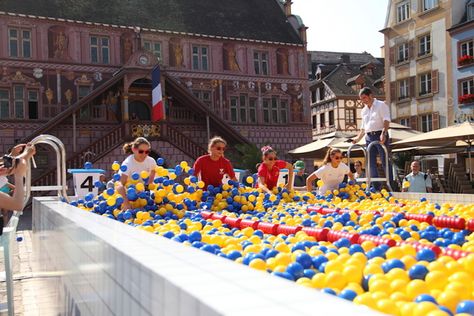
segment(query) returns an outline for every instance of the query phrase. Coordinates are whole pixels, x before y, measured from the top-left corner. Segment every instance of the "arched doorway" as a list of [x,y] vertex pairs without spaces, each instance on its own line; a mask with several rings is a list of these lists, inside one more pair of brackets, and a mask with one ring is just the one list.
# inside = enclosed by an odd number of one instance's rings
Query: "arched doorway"
[[151,110],[149,105],[148,105],[151,100],[151,93],[152,83],[150,79],[146,78],[137,78],[133,81],[134,78],[129,78],[129,80],[133,80],[128,89],[128,94],[134,98],[130,97],[129,102],[129,116],[130,120],[151,120]]
[[129,105],[129,110],[130,120],[142,120],[147,121],[151,120],[151,115],[150,110],[147,104],[141,101],[132,101]]

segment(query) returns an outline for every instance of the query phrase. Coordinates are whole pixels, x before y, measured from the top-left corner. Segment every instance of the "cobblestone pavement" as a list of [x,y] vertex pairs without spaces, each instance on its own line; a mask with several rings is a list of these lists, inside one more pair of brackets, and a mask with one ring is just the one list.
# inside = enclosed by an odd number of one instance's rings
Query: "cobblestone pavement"
[[[17,236],[24,239],[20,242],[14,241],[13,251],[12,249],[13,259],[14,298],[14,307],[15,315],[35,316],[38,315],[57,315],[55,311],[58,304],[58,300],[55,293],[49,295],[44,292],[49,290],[44,287],[44,279],[50,276],[44,273],[40,274],[34,272],[35,258],[34,259],[32,240],[32,230],[17,231]],[[6,308],[7,296],[5,278],[5,274],[0,272],[0,301],[2,309],[0,316],[7,315]],[[3,250],[1,253],[1,263],[0,270],[4,271],[3,262]]]

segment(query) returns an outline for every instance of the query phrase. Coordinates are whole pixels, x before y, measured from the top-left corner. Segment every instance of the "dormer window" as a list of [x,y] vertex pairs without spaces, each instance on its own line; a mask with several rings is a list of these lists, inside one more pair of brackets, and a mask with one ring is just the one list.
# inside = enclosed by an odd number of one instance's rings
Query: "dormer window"
[[474,20],[474,1],[469,1],[467,4],[467,17],[468,21]]

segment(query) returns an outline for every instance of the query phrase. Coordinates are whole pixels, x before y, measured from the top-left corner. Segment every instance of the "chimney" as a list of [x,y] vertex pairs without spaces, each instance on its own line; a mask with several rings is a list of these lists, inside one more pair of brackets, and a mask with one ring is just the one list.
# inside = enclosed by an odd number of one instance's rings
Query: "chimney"
[[299,27],[299,33],[300,37],[304,44],[307,44],[307,35],[306,30],[309,28],[303,25]]
[[341,58],[341,62],[346,64],[350,63],[350,56],[346,54],[342,54],[340,60]]
[[285,0],[284,6],[284,10],[287,17],[291,15],[292,15],[291,10],[292,1],[290,0]]

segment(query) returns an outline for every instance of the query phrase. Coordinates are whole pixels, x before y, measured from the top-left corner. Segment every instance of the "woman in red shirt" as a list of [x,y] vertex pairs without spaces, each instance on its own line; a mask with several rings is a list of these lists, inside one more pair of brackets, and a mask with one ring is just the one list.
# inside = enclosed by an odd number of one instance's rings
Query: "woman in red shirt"
[[224,154],[227,144],[225,140],[220,137],[214,137],[209,141],[208,148],[209,154],[199,157],[194,164],[193,168],[196,176],[198,176],[205,184],[206,189],[208,185],[212,185],[215,187],[222,185],[222,180],[225,174],[227,174],[231,180],[237,181],[232,165],[228,159],[224,158]]
[[277,160],[277,153],[271,146],[265,146],[261,149],[262,153],[262,162],[258,168],[258,187],[267,193],[272,194],[272,190],[277,186],[278,179],[279,177],[280,169],[286,168],[289,170],[288,179],[287,189],[292,191],[293,185],[293,165],[285,161],[281,160]]

